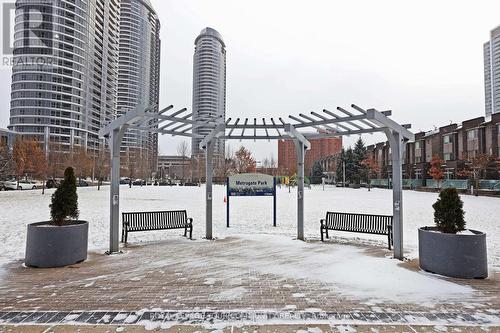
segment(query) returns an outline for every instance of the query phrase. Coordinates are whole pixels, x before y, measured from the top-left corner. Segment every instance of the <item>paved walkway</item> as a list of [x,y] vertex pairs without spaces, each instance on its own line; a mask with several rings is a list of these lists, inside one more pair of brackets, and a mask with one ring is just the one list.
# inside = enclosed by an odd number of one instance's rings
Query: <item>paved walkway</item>
[[[0,332],[34,332],[43,327],[48,328],[56,324],[63,325],[53,332],[69,332],[80,324],[82,333],[94,325],[109,324],[121,331],[134,332],[143,328],[168,328],[174,323],[186,323],[212,329],[233,324],[241,328],[227,332],[243,332],[242,326],[250,328],[252,324],[280,324],[269,331],[288,332],[285,325],[312,323],[326,325],[320,331],[349,331],[350,327],[358,325],[357,331],[375,328],[381,332],[420,332],[454,328],[464,331],[497,330],[500,325],[500,279],[493,271],[489,279],[468,281],[438,278],[418,271],[416,262],[401,263],[384,257],[390,255],[388,251],[376,248],[342,244],[292,241],[281,236],[246,237],[210,241],[201,240],[193,241],[175,237],[159,243],[132,244],[123,249],[123,254],[111,256],[93,253],[86,262],[60,269],[35,269],[23,267],[22,262],[13,262],[5,266],[0,274],[0,325],[23,325],[0,327]],[[464,294],[425,300],[413,299],[389,291],[398,288],[399,278],[408,275],[412,278],[430,279],[431,284],[443,283],[472,290]],[[334,275],[337,261],[327,262],[333,256],[353,256],[338,263],[341,268],[347,261],[354,274],[366,274],[366,280],[366,289],[349,287],[350,280],[340,286],[333,280],[317,277],[311,267],[324,265],[332,267]],[[372,268],[355,267],[371,263],[373,259],[396,270],[395,279],[387,280],[388,296],[379,295],[378,286],[387,284],[376,280],[388,276],[375,274]],[[174,332],[193,332],[188,327]]]
[[54,326],[44,325],[30,326],[26,325],[22,326],[0,326],[0,333],[87,333],[108,333],[115,332],[138,333],[153,332],[176,333],[253,333],[257,332],[276,333],[289,333],[293,332],[302,333],[409,333],[436,333],[451,332],[455,333],[459,332],[476,333],[499,333],[500,329],[496,327],[447,326],[437,326],[433,327],[414,325],[326,325],[322,324],[318,325],[262,325],[240,326],[229,326],[222,329],[208,329],[200,326],[184,325],[177,325],[166,328],[147,329],[143,326],[133,325],[125,326],[121,325],[89,325],[85,326],[65,325]]

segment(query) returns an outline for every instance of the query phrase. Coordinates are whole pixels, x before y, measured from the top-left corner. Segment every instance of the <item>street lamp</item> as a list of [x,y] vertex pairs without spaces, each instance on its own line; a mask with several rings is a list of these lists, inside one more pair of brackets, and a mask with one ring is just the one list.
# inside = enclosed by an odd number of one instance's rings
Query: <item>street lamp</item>
[[345,167],[346,169],[345,162],[345,161],[342,162],[343,172],[343,187],[345,187],[346,179],[345,181],[346,176],[346,172]]

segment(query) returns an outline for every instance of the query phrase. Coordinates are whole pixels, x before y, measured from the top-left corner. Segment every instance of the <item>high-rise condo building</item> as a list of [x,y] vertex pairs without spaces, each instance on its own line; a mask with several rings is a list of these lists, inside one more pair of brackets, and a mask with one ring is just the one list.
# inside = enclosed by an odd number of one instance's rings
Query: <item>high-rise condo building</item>
[[[10,122],[9,129],[16,131],[21,137],[43,142],[47,154],[55,150],[65,152],[81,147],[93,156],[104,147],[104,142],[98,138],[98,132],[106,123],[118,116],[138,107],[158,106],[159,97],[160,45],[160,24],[156,13],[148,0],[75,0],[70,2],[61,0],[16,0],[16,10]],[[147,169],[156,171],[157,147],[157,135],[132,131],[124,137],[122,151],[134,150],[133,159],[148,162]]]
[[76,146],[84,147],[93,153],[102,147],[102,143],[98,137],[98,130],[116,115],[117,80],[118,74],[119,12],[120,8],[118,0],[83,0],[69,1],[18,0],[16,3],[14,49],[14,60],[11,91],[11,108],[9,129],[16,131],[20,136],[43,142],[47,153],[51,148],[67,152]]
[[486,117],[489,118],[492,114],[500,112],[500,26],[490,32],[490,40],[484,44],[484,66],[485,88],[485,101]]
[[[200,134],[204,136],[209,134],[214,128],[216,123],[225,122],[226,98],[226,55],[225,44],[220,34],[214,29],[208,27],[203,29],[195,41],[195,48],[193,70],[193,119],[196,123],[193,133]],[[214,159],[223,159],[225,150],[224,140],[219,140],[215,143],[214,150]],[[197,138],[192,138],[192,155],[198,155],[203,153],[199,147],[201,139]]]
[[[120,16],[120,35],[119,58],[117,111],[119,116],[138,107],[142,108],[156,106],[154,110],[158,112],[159,96],[160,64],[160,21],[149,0],[122,0]],[[156,171],[158,151],[158,134],[138,131],[132,129],[126,133],[122,142],[122,152],[136,160],[147,161],[147,169]]]

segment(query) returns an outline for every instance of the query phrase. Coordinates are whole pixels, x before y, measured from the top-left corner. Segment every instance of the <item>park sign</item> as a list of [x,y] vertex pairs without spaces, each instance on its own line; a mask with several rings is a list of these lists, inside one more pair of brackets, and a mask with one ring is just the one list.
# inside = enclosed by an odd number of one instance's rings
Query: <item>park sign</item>
[[269,175],[261,174],[245,173],[247,174],[240,174],[234,175],[228,178],[228,196],[273,196],[275,193],[275,186],[274,177]]
[[244,174],[237,174],[227,178],[227,188],[226,213],[227,227],[230,227],[230,197],[233,196],[237,197],[258,196],[273,196],[273,226],[276,227],[276,181],[274,177],[266,174],[248,173]]

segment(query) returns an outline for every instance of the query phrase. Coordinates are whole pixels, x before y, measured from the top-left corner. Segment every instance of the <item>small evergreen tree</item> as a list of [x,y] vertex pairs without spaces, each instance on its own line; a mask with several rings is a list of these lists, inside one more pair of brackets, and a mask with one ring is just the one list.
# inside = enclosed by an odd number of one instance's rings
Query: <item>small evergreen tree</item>
[[79,215],[78,206],[78,200],[76,184],[76,179],[73,168],[68,167],[65,171],[63,180],[58,188],[52,196],[52,202],[50,206],[51,212],[51,218],[54,223],[59,226],[64,225],[68,218],[77,219]]
[[346,181],[351,184],[355,183],[359,183],[357,176],[357,172],[356,167],[354,155],[352,148],[348,148],[346,152],[345,163],[345,173]]
[[434,220],[439,231],[446,233],[450,233],[454,234],[465,229],[465,224],[463,207],[463,203],[456,189],[454,188],[448,188],[440,192],[438,200],[433,205],[434,211]]
[[314,184],[321,184],[323,176],[323,169],[320,162],[318,161],[316,161],[313,165],[312,172],[311,183]]
[[365,145],[361,137],[357,140],[353,152],[353,183],[360,184],[361,180],[366,179],[366,169],[363,164],[363,162],[366,158],[367,152]]

